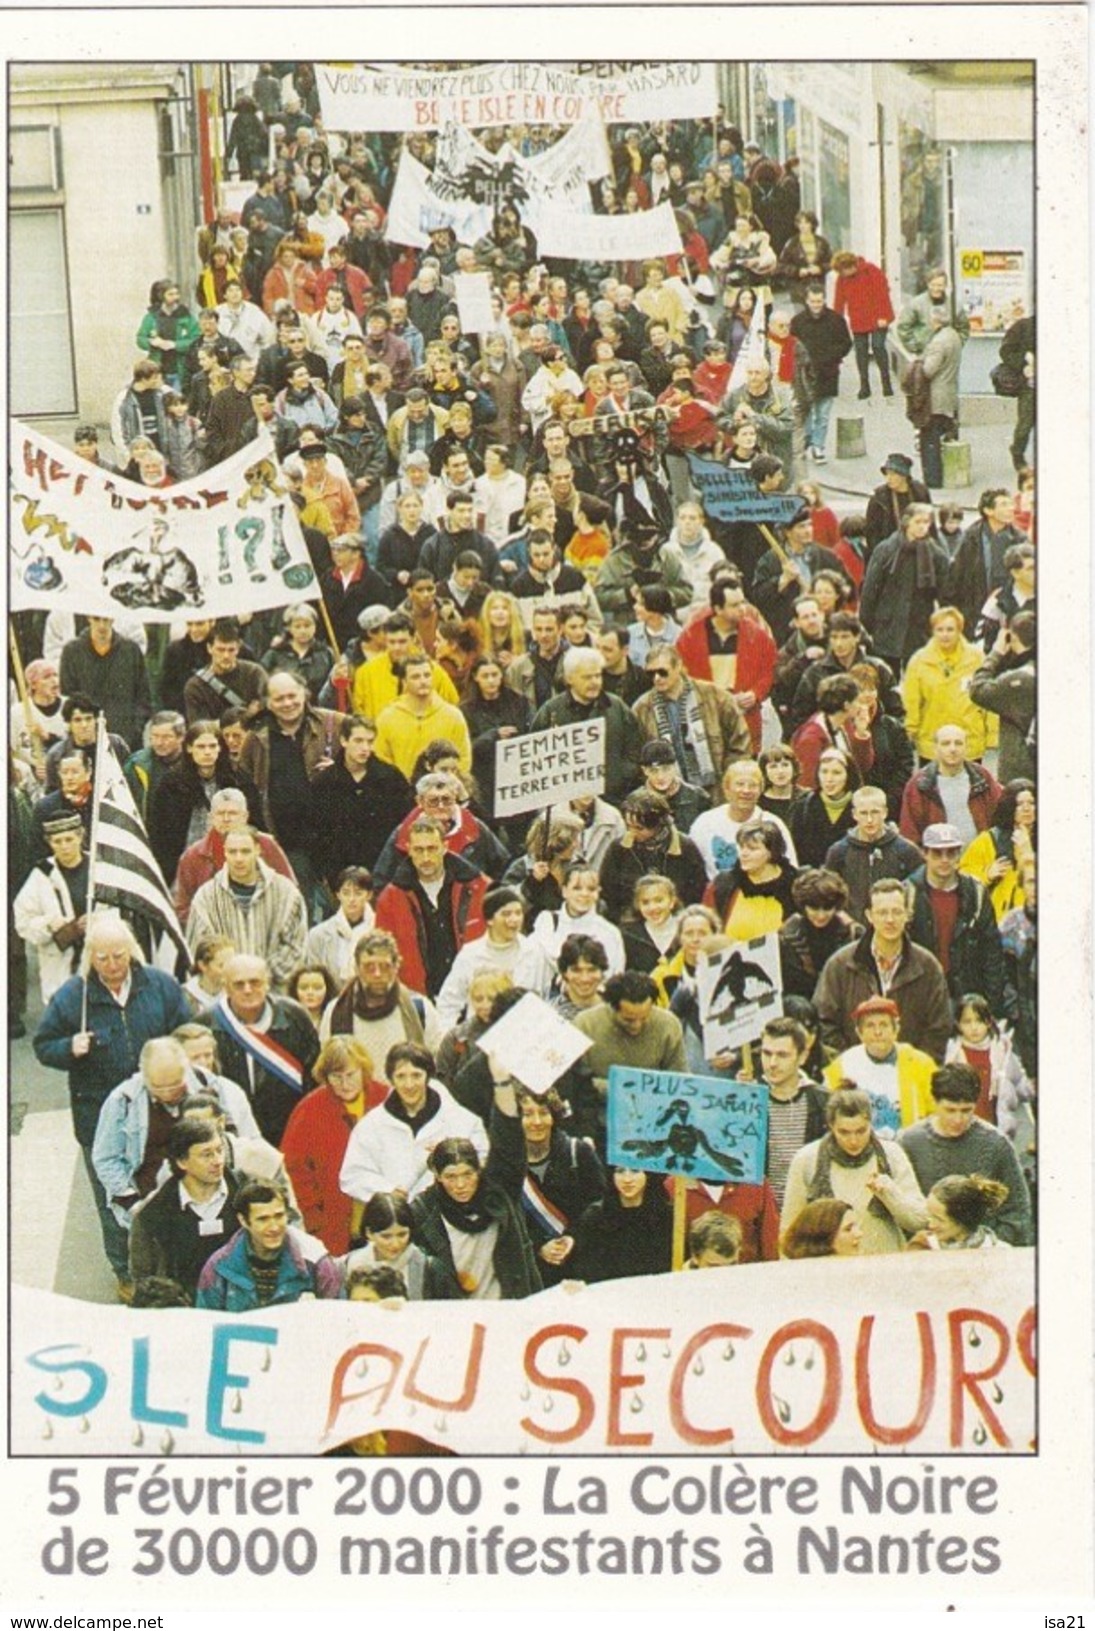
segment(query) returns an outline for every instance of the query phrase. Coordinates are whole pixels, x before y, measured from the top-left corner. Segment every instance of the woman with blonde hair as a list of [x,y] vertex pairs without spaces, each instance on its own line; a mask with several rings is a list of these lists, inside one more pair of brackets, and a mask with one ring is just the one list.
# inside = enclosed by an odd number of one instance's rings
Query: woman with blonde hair
[[356,1232],[353,1200],[340,1189],[339,1177],[351,1132],[359,1120],[387,1097],[386,1085],[375,1079],[372,1058],[362,1044],[349,1036],[333,1036],[322,1048],[311,1073],[317,1086],[295,1106],[280,1145],[307,1231],[322,1241],[333,1256],[346,1253]]
[[516,657],[524,655],[527,647],[517,599],[506,590],[490,590],[484,600],[479,617],[479,627],[482,635],[484,655],[493,657],[504,671]]

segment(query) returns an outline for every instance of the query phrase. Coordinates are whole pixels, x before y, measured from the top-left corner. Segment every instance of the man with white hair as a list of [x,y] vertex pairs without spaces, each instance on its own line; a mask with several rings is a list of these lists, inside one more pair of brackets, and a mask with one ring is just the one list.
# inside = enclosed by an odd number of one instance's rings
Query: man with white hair
[[[183,1101],[203,1085],[192,1069],[182,1044],[170,1036],[149,1040],[141,1050],[139,1070],[116,1087],[102,1105],[92,1152],[95,1169],[115,1217],[124,1230],[129,1231],[133,1207],[157,1187],[171,1131],[181,1117]],[[247,1099],[237,1084],[221,1078],[218,1085],[225,1112],[234,1125],[252,1125]]]
[[101,1106],[113,1089],[137,1070],[144,1043],[167,1034],[191,1018],[190,1007],[179,983],[164,971],[146,966],[134,935],[115,912],[100,911],[88,917],[80,974],[67,979],[52,996],[33,1040],[35,1055],[43,1066],[67,1072],[74,1131],[87,1170],[99,1216],[106,1255],[119,1281],[119,1296],[128,1301],[128,1251],[124,1232],[112,1214],[91,1157]]
[[565,690],[548,700],[534,716],[531,729],[536,731],[598,719],[605,721],[605,787],[603,796],[610,804],[619,804],[639,780],[639,759],[644,737],[635,715],[619,698],[604,691],[603,680],[604,660],[599,651],[589,648],[573,647],[564,654],[562,669]]
[[420,450],[407,455],[400,475],[385,485],[380,505],[379,530],[381,536],[396,524],[398,500],[407,492],[415,492],[422,501],[422,521],[432,528],[436,528],[445,509],[445,490],[440,480],[432,476],[428,453]]
[[790,393],[775,383],[769,362],[759,355],[746,361],[744,384],[730,393],[727,400],[724,421],[735,427],[748,421],[754,424],[758,434],[758,451],[774,456],[789,470],[793,462],[794,411]]

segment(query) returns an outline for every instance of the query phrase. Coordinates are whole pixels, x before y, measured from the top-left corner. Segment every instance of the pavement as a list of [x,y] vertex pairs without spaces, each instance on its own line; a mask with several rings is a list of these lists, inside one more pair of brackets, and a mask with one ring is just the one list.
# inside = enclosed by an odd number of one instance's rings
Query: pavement
[[[889,453],[904,453],[914,459],[914,477],[920,478],[915,432],[905,416],[904,396],[898,391],[892,398],[883,398],[872,368],[872,397],[866,401],[857,400],[858,382],[855,369],[845,364],[842,374],[844,389],[834,404],[830,426],[827,463],[820,465],[809,463],[803,478],[819,483],[826,501],[839,517],[863,511],[873,489],[882,481],[880,467]],[[971,478],[969,487],[933,490],[934,505],[953,503],[969,511],[971,520],[975,518],[978,498],[985,488],[1000,486],[1014,492],[1016,483],[1009,448],[1015,416],[1014,402],[995,398],[972,398],[963,403],[959,441],[970,445]],[[837,458],[838,420],[862,420],[866,454],[856,458]]]
[[116,1282],[103,1253],[100,1228],[86,1172],[72,1129],[66,1074],[39,1065],[30,1043],[43,1011],[32,947],[29,972],[31,990],[25,1018],[27,1037],[9,1043],[10,1146],[9,1185],[10,1251],[11,1277],[15,1283],[97,1303],[116,1304]]

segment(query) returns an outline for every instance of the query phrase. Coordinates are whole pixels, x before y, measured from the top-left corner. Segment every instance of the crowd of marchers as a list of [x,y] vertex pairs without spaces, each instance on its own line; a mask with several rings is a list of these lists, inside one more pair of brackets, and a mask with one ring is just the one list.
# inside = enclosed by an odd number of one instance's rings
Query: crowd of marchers
[[[196,232],[196,265],[155,283],[109,428],[78,427],[79,457],[155,489],[188,479],[270,431],[318,579],[320,601],[168,628],[122,617],[16,614],[26,694],[12,697],[10,818],[13,915],[9,1031],[24,1034],[29,977],[42,986],[33,1052],[68,1081],[74,1126],[122,1302],[242,1310],[315,1297],[520,1299],[548,1286],[670,1271],[673,1176],[608,1165],[606,1108],[612,1065],[761,1082],[768,1089],[765,1173],[758,1183],[687,1178],[686,1269],[824,1256],[1017,1247],[1034,1241],[1036,1031],[1034,494],[1025,452],[1033,427],[1033,325],[1008,340],[1022,388],[1011,452],[1019,483],[982,492],[973,518],[934,502],[968,327],[939,268],[896,315],[885,273],[867,257],[831,248],[796,176],[731,127],[683,121],[613,130],[612,176],[591,190],[601,215],[674,205],[683,253],[638,264],[544,262],[516,207],[500,202],[489,234],[468,245],[441,227],[416,251],[386,237],[387,205],[402,146],[428,165],[433,139],[327,132],[307,63],[279,75],[266,64],[234,111],[228,157],[255,189],[238,214],[221,209]],[[185,978],[155,966],[138,922],[88,901],[97,753],[118,757],[191,950]],[[929,395],[917,449],[892,451],[862,512],[837,518],[818,479],[844,358],[851,356],[868,414],[873,370],[889,396],[914,358]],[[495,751],[509,737],[594,720],[605,725],[605,789],[525,816],[498,816]],[[784,996],[746,1056],[707,1047],[697,971],[704,955],[776,935]],[[480,1041],[529,990],[574,1024],[589,1046],[547,1094],[532,1094]],[[688,455],[746,472],[759,494],[799,497],[780,526],[706,514]],[[451,278],[489,272],[495,327],[464,334]],[[480,132],[535,151],[562,132]]]

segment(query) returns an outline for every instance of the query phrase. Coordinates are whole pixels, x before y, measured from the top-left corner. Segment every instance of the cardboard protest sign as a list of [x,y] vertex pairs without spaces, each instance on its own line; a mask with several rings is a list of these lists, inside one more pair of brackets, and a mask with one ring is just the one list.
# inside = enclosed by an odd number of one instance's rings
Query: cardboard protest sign
[[544,1094],[592,1045],[592,1039],[587,1037],[536,994],[529,992],[479,1038],[477,1045],[533,1093]]
[[598,718],[498,741],[496,746],[495,767],[495,811],[499,818],[535,810],[573,798],[603,793],[605,785],[605,720]]
[[705,1057],[712,1059],[722,1052],[735,1049],[758,1038],[766,1021],[782,1014],[782,981],[778,936],[774,934],[734,945],[700,958],[697,968],[697,982]]
[[170,623],[178,619],[233,617],[317,596],[318,589],[294,507],[275,460],[272,437],[265,431],[237,455],[194,478],[162,489],[148,488],[97,468],[25,425],[13,420],[10,438],[10,594],[14,610],[38,608],[115,617],[127,611],[145,623]]
[[792,494],[761,494],[748,470],[732,469],[690,453],[688,457],[692,478],[699,491],[705,512],[716,520],[764,523],[777,526],[785,525],[802,507],[802,499]]
[[864,1478],[876,1475],[880,1459],[953,1452],[1030,1454],[1035,1430],[1033,1251],[1026,1248],[761,1264],[629,1279],[511,1301],[409,1302],[395,1308],[342,1300],[300,1302],[236,1315],[193,1310],[139,1310],[89,1304],[20,1286],[13,1288],[9,1434],[15,1456],[115,1456],[135,1464],[141,1457],[315,1455],[376,1429],[410,1431],[464,1456],[479,1453],[631,1454],[841,1452],[860,1455]]
[[453,279],[457,305],[462,330],[466,333],[485,334],[492,330],[496,322],[491,302],[491,282],[489,273],[455,273]]
[[764,1180],[767,1136],[767,1090],[761,1086],[687,1073],[648,1071],[615,1064],[609,1068],[607,1112],[607,1156],[610,1164],[646,1171],[722,1182],[754,1184]]

